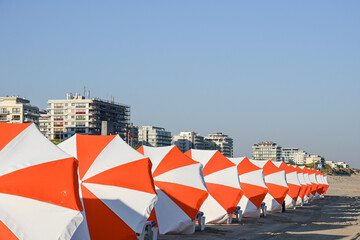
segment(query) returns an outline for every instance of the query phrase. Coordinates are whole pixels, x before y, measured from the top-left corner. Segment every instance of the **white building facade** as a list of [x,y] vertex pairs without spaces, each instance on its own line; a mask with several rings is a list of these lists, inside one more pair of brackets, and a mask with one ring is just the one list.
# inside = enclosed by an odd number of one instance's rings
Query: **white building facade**
[[152,126],[142,126],[142,127],[138,129],[138,144],[143,145],[157,147],[166,146],[170,146],[172,141],[171,132],[165,130],[164,128]]
[[304,151],[301,150],[293,154],[293,162],[298,165],[304,165],[306,162],[306,157],[309,155]]
[[223,134],[220,131],[219,133],[211,134],[204,138],[205,142],[205,149],[207,149],[215,144],[217,150],[219,150],[224,156],[229,157],[233,157],[233,139],[227,135]]
[[19,123],[26,123],[33,122],[39,125],[39,119],[40,115],[38,107],[30,104],[30,101],[24,98],[22,98],[15,96],[17,97],[0,97],[0,122]]
[[270,141],[266,141],[264,142],[259,142],[258,144],[254,144],[252,147],[253,157],[254,160],[264,160],[281,161],[281,147],[276,144],[276,143]]
[[180,134],[173,137],[173,141],[174,145],[178,146],[179,149],[183,152],[185,152],[191,149],[205,149],[205,146],[204,137],[199,135],[195,132],[180,132]]
[[[113,101],[106,101],[96,98],[86,99],[84,96],[68,94],[67,95],[66,99],[58,100],[48,100],[49,107],[48,110],[50,125],[49,135],[51,140],[56,139],[64,140],[70,137],[76,133],[95,135],[101,135],[102,124],[107,123],[107,134],[119,134],[123,139],[126,133],[125,129],[130,120],[130,106],[116,103]],[[46,118],[41,120],[45,122]]]

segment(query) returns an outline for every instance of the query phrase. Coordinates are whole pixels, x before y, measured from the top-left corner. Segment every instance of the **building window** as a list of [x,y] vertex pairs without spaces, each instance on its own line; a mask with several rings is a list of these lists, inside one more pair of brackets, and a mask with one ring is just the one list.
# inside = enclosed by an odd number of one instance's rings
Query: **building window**
[[20,108],[12,108],[12,113],[20,113]]
[[12,120],[20,120],[20,115],[13,115],[12,118]]

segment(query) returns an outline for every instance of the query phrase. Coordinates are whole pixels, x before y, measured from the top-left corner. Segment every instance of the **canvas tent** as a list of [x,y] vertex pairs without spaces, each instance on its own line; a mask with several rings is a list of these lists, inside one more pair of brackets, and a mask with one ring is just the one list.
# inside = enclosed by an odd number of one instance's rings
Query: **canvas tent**
[[223,223],[231,221],[232,215],[236,208],[241,198],[243,193],[240,187],[237,169],[237,166],[218,151],[216,150],[202,150],[192,149],[185,153],[193,159],[199,162],[203,165],[203,174],[209,195],[201,207],[200,211],[204,212],[206,219],[206,223]]
[[282,204],[289,190],[289,187],[286,181],[285,171],[280,169],[274,165],[272,161],[268,160],[261,161],[259,160],[251,160],[252,163],[264,170],[264,175],[266,184],[269,190],[269,191],[265,197],[264,201],[266,204],[268,212],[282,212]]
[[143,230],[144,225],[148,218],[157,199],[151,174],[151,164],[150,159],[146,158],[124,142],[118,135],[107,136],[85,135],[77,134],[60,144],[59,147],[79,160],[79,173],[81,198],[84,208],[83,214],[84,220],[75,233],[73,239],[80,240],[93,239],[137,239],[136,233],[140,234]]
[[296,204],[299,194],[301,186],[296,169],[291,166],[288,166],[286,163],[282,162],[273,162],[278,168],[285,171],[286,175],[286,180],[289,187],[289,190],[285,198],[285,207],[289,209],[294,209],[296,208]]
[[188,157],[180,151],[177,146],[159,147],[154,147],[142,146],[137,150],[141,153],[150,158],[153,164],[152,172],[158,196],[158,201],[149,219],[150,220],[156,220],[158,225],[160,234],[174,233],[191,234],[195,231],[195,222],[196,216],[199,211],[200,207],[208,195],[202,174],[202,168],[201,164]]
[[238,204],[241,208],[244,217],[251,217],[256,218],[260,217],[260,207],[265,197],[268,192],[268,189],[265,183],[264,175],[263,170],[252,163],[250,161],[247,157],[243,157],[239,158],[229,158],[229,160],[233,162],[237,166],[240,183],[241,188],[244,193]]
[[310,180],[308,171],[305,171],[307,170],[298,166],[296,167],[299,168],[303,173],[305,181],[307,185],[307,188],[304,199],[304,203],[308,203],[311,199],[312,201],[313,195],[311,193],[313,186]]
[[0,123],[0,239],[12,240],[15,239],[37,240],[60,239],[70,239],[77,227],[83,220],[81,213],[82,207],[79,199],[77,170],[78,164],[77,160],[62,151],[48,140],[43,135],[38,129],[35,124],[22,124]]

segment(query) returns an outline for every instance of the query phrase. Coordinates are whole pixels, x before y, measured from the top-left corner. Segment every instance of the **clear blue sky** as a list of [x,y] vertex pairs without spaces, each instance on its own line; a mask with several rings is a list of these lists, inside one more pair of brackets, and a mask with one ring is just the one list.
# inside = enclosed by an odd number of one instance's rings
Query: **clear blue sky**
[[220,131],[234,138],[234,151],[236,156],[251,155],[251,146],[259,141],[272,140],[284,147],[298,147],[312,154],[319,154],[329,160],[350,162],[351,166],[360,168],[360,1],[213,1],[209,0],[183,1],[26,1],[0,0],[0,95],[18,95],[26,97],[34,104],[46,108],[48,99],[63,99],[67,92],[82,92],[84,86],[91,90],[91,95],[105,99],[111,95],[119,102],[131,105],[132,111],[131,120],[137,125],[154,125],[163,127],[175,134],[185,130],[198,132],[203,135]]

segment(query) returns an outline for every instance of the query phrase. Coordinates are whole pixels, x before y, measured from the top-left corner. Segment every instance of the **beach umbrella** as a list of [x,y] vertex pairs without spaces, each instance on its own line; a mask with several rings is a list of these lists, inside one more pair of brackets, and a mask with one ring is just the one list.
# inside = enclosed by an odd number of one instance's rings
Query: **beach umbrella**
[[157,199],[151,174],[151,164],[150,160],[139,153],[127,144],[117,135],[107,136],[85,135],[76,134],[67,140],[58,145],[59,147],[79,160],[79,174],[81,198],[84,208],[82,213],[84,217],[84,221],[75,233],[73,239],[90,239],[94,240],[99,239],[137,239],[136,233],[141,234],[148,218]]
[[195,220],[200,207],[208,195],[202,174],[202,168],[201,164],[188,157],[180,151],[178,147],[173,145],[165,147],[154,147],[142,146],[137,150],[144,155],[150,158],[153,164],[152,172],[156,189],[158,196],[158,201],[148,220],[155,220],[159,229],[160,234],[174,233],[191,234],[195,231]]
[[295,169],[298,175],[299,183],[300,181],[301,187],[299,193],[299,195],[296,204],[298,206],[303,206],[304,202],[305,195],[308,188],[308,186],[304,178],[303,170],[296,166],[297,167],[293,167],[292,165],[289,165]]
[[302,171],[304,177],[305,183],[306,181],[307,186],[304,198],[304,203],[308,203],[310,199],[311,201],[313,197],[313,195],[311,193],[313,187],[309,177],[309,174],[307,170],[302,167],[297,166],[296,168],[300,169],[300,171]]
[[306,172],[308,173],[309,179],[311,183],[312,186],[309,198],[310,200],[319,198],[319,196],[317,192],[317,189],[319,185],[316,179],[316,175],[315,172],[305,166],[301,166],[300,168],[301,168]]
[[325,195],[329,187],[328,178],[325,174],[323,174],[325,186],[324,191],[324,193]]
[[316,178],[316,179],[319,184],[319,188],[318,186],[317,193],[321,196],[319,197],[323,197],[323,196],[325,189],[325,184],[324,180],[323,175],[319,170],[315,170]]
[[83,219],[81,214],[82,206],[79,198],[77,174],[78,164],[76,159],[65,153],[44,137],[35,124],[31,123],[27,124],[22,124],[0,123],[0,239],[40,240],[57,239],[70,239],[73,234]]
[[286,180],[289,187],[289,190],[285,198],[285,207],[289,209],[294,209],[296,208],[296,204],[299,194],[301,186],[296,169],[294,167],[290,166],[283,162],[273,162],[278,168],[284,170],[286,174]]
[[264,172],[265,182],[269,190],[269,191],[265,197],[264,201],[266,205],[269,212],[282,212],[282,205],[285,198],[289,190],[289,187],[286,181],[286,175],[285,171],[280,169],[276,166],[275,166],[273,162],[269,160],[259,161],[261,160],[249,160],[254,164],[259,167],[263,169]]
[[256,218],[260,217],[260,210],[261,204],[265,197],[268,192],[268,188],[266,185],[264,177],[263,169],[255,165],[246,157],[239,158],[229,158],[233,163],[237,165],[238,172],[240,183],[241,188],[244,193],[238,204],[241,208],[244,217],[251,217]]
[[240,187],[237,169],[237,166],[217,150],[202,150],[192,149],[185,153],[185,154],[203,165],[203,174],[209,195],[201,207],[200,211],[204,212],[206,219],[206,223],[224,223],[231,220],[231,218],[243,194],[243,193]]

